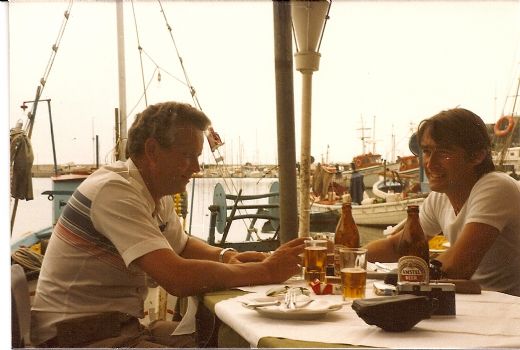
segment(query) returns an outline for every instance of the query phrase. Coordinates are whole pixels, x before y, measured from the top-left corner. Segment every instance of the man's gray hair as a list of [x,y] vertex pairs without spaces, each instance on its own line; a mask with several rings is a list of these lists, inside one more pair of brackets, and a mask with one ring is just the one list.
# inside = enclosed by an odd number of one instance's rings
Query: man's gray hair
[[172,145],[178,132],[171,130],[187,126],[193,126],[201,131],[205,131],[211,124],[210,119],[201,111],[188,104],[170,101],[172,102],[168,102],[158,103],[150,106],[140,113],[136,115],[134,122],[128,132],[128,137],[126,149],[126,157],[132,157],[137,156],[143,153],[145,141],[149,138],[155,138],[162,147],[168,147]]

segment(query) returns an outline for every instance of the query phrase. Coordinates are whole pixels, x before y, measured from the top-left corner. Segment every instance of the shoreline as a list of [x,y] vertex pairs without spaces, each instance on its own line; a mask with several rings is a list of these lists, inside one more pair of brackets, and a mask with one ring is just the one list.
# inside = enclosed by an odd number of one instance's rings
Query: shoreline
[[[229,165],[225,166],[225,171],[222,171],[221,168],[213,165],[208,166],[206,165],[203,171],[193,175],[193,178],[267,178],[274,178],[278,177],[277,171],[278,167],[277,165],[267,164],[260,164],[258,165]],[[98,168],[96,168],[95,164],[66,164],[64,165],[58,165],[58,175],[69,174],[89,174]],[[33,164],[31,172],[33,178],[49,178],[55,176],[54,164]],[[222,176],[225,174],[229,176]],[[104,164],[99,165],[103,166]]]

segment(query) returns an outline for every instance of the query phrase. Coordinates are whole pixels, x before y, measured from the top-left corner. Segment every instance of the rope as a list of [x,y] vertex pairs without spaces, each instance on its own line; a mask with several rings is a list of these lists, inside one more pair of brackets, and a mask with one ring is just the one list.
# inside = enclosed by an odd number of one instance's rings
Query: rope
[[146,91],[146,86],[144,76],[143,62],[142,55],[142,47],[140,43],[139,31],[138,29],[134,6],[134,1],[132,0],[131,2],[135,28],[136,34],[139,53],[140,62],[141,70],[141,74],[144,92],[145,104],[145,106],[148,106]]
[[164,72],[178,82],[183,85],[187,87],[189,86],[186,83],[180,79],[176,77],[161,66],[155,62],[151,56],[150,56],[143,47],[142,51],[148,58],[156,67],[158,69]]
[[[143,93],[129,113],[124,117],[127,118],[132,114],[144,97],[146,106],[148,105],[147,98],[147,91],[151,84],[157,70],[161,70],[174,79],[187,87],[194,103],[197,108],[202,111],[202,108],[198,99],[195,88],[191,83],[184,65],[182,57],[181,57],[172,32],[172,28],[167,19],[164,9],[160,0],[158,2],[170,36],[182,69],[185,81],[183,81],[176,77],[160,66],[155,61],[142,47],[140,41],[135,9],[133,0],[131,2],[137,39],[141,68],[141,75],[143,83]],[[212,154],[218,169],[221,174],[223,174],[223,180],[227,191],[231,192],[231,187],[235,194],[239,192],[230,176],[229,172],[223,161],[223,157],[217,148]],[[148,83],[145,82],[143,63],[143,54],[155,65],[155,69]],[[248,229],[248,224],[242,219],[244,226]],[[220,165],[219,162],[223,162]],[[113,151],[112,149],[109,153]]]
[[[168,21],[165,11],[162,5],[161,0],[157,0],[159,4],[167,29],[176,52],[181,67],[184,75],[185,80],[185,84],[188,88],[192,97],[192,99],[197,108],[202,111],[202,108],[199,102],[195,89],[191,83],[186,69],[184,65],[182,57],[181,57],[172,32],[172,28]],[[239,192],[238,191],[227,169],[224,165],[223,158],[218,148],[212,153],[212,154],[218,169],[223,174],[223,178],[224,184],[227,190],[231,192],[230,187],[226,178],[231,182],[231,186],[235,194]],[[242,221],[247,230],[248,225],[243,218]],[[222,160],[222,164],[219,164],[218,159]],[[237,212],[241,213],[240,208]],[[217,155],[214,153],[217,152]]]
[[57,38],[55,42],[52,47],[52,51],[42,77],[40,80],[40,83],[37,89],[37,94],[33,106],[33,110],[29,114],[29,118],[26,127],[27,134],[29,138],[31,138],[36,110],[39,99],[42,94],[52,67],[67,24],[70,14],[71,9],[73,4],[73,0],[69,0],[69,4],[67,9],[64,13],[64,17],[59,30]]
[[159,71],[158,70],[158,68],[156,67],[146,85],[145,86],[143,94],[139,97],[136,103],[132,108],[128,114],[128,115],[126,118],[133,113],[133,112],[138,106],[143,98],[144,96],[145,100],[145,104],[146,102],[146,92],[149,88],[150,85],[153,81],[155,76],[155,72]]
[[169,23],[168,22],[164,9],[160,0],[158,0],[159,5],[161,9],[161,12],[165,21],[167,28],[168,31],[173,44],[183,72],[185,80],[195,105],[202,111],[202,109],[198,100],[198,97],[196,96],[196,92],[195,88],[191,85],[189,78],[178,49],[172,33],[172,29]]
[[16,251],[12,253],[11,257],[14,261],[22,266],[26,272],[39,271],[41,267],[43,260],[43,255],[35,252],[27,247],[19,247]]
[[[32,107],[32,111],[28,112],[28,118],[27,123],[24,130],[29,140],[31,138],[38,104],[55,59],[59,45],[63,36],[70,15],[70,11],[72,7],[73,0],[69,0],[69,4],[67,9],[64,13],[64,17],[56,40],[52,47],[52,52],[44,72],[43,76],[40,80],[38,87],[37,85],[36,95],[34,99]],[[14,223],[16,217],[18,205],[18,199],[16,197],[11,216],[11,236],[13,231]]]

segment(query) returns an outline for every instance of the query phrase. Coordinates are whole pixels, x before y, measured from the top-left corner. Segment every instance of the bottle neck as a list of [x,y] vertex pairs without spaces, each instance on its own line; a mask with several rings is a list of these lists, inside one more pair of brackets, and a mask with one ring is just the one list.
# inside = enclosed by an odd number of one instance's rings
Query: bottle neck
[[419,218],[419,213],[414,211],[410,212],[412,211],[408,211],[407,215],[409,219],[410,218]]
[[351,212],[352,208],[350,203],[343,203],[342,207],[342,211],[345,212]]

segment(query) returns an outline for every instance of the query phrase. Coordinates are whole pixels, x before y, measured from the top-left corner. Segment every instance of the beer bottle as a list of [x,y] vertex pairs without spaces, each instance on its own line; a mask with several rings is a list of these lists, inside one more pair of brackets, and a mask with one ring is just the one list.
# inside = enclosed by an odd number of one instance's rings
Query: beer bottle
[[340,276],[340,257],[339,250],[342,248],[358,248],[360,243],[359,232],[352,216],[352,212],[350,195],[347,194],[343,196],[342,212],[335,231],[334,240],[334,273],[336,276]]
[[334,245],[340,245],[351,248],[358,248],[360,243],[360,239],[359,232],[357,226],[354,221],[352,214],[352,210],[350,196],[345,196],[343,199],[342,209],[342,213],[339,221],[336,228],[334,239]]
[[402,256],[414,256],[422,258],[428,267],[429,265],[429,246],[425,235],[420,224],[419,217],[419,205],[410,205],[407,209],[407,220],[404,226],[403,233],[398,246],[398,253]]

